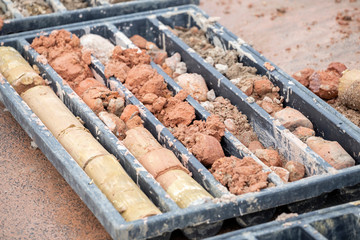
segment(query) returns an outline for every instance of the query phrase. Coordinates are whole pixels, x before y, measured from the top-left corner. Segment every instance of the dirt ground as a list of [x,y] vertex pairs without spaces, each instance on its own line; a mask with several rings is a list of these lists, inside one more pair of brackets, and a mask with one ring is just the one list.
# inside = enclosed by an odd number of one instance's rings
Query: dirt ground
[[[340,13],[356,13],[360,7],[360,2],[355,0],[340,0],[299,1],[279,0],[267,1],[235,0],[222,1],[209,0],[201,2],[200,7],[211,16],[221,16],[220,23],[252,45],[266,57],[290,74],[306,67],[324,69],[330,62],[339,61],[351,68],[359,65],[360,21],[355,17],[347,23],[337,21],[336,16]],[[0,209],[0,239],[18,239],[22,238],[31,239],[109,239],[109,236],[99,222],[51,164],[39,150],[31,147],[31,140],[1,103],[0,106],[0,163],[1,181],[0,188],[0,201],[4,207]],[[236,224],[228,220],[225,225],[223,232],[236,228]],[[178,233],[172,237],[178,239],[184,238]]]
[[[359,47],[360,41],[360,1],[354,0],[326,0],[314,1],[308,0],[298,1],[282,0],[262,1],[240,0],[208,0],[200,2],[200,7],[213,17],[217,16],[220,17],[219,22],[235,34],[250,44],[257,50],[285,71],[290,74],[300,70],[306,67],[310,67],[318,69],[325,69],[330,62],[342,62],[349,68],[353,68],[359,65],[360,61],[360,51]],[[337,14],[346,12],[350,15],[357,12],[356,16],[346,25],[341,25],[336,20]]]

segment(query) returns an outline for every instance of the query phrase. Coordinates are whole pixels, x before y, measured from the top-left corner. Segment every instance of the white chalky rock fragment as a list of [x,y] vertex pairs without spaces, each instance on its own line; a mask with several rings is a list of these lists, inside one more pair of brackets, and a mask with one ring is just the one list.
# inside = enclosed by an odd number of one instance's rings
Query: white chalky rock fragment
[[175,73],[179,75],[183,74],[187,72],[187,67],[185,63],[183,62],[179,62],[178,64],[177,62]]
[[182,56],[178,53],[175,53],[174,55],[170,57],[165,59],[165,64],[170,68],[171,68],[172,71],[175,71],[176,69],[177,64],[180,63],[181,57]]
[[205,61],[211,65],[214,66],[214,61],[212,57],[208,56],[209,57],[206,57]]
[[210,111],[214,110],[214,106],[211,102],[207,101],[203,102],[200,103],[202,107],[206,109],[207,111],[212,112]]
[[215,64],[215,68],[222,74],[226,74],[226,73],[228,70],[228,66],[223,64]]
[[241,80],[240,78],[234,78],[236,79],[232,79],[229,81],[235,85],[239,84]]
[[113,48],[114,50],[114,45],[108,40],[104,38],[99,35],[93,34],[86,34],[80,38],[80,42],[83,47],[83,50],[90,50],[93,55],[103,64],[106,65],[112,54]]
[[207,87],[206,83],[204,79],[201,75],[194,73],[190,74],[186,73],[175,78],[175,81],[183,88],[194,98],[199,101],[206,101],[207,99],[207,92],[209,91]]
[[211,90],[207,92],[207,100],[210,100],[208,101],[213,102],[214,101],[216,97],[215,93],[213,89],[211,89]]
[[236,128],[234,121],[231,119],[226,119],[224,122],[224,124],[227,130],[231,132],[235,130]]

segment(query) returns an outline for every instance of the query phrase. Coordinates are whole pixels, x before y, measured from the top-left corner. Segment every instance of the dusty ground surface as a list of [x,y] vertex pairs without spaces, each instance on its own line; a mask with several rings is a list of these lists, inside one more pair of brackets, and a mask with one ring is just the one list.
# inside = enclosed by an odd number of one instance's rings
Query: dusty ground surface
[[1,174],[0,195],[0,200],[3,206],[0,211],[0,239],[18,239],[22,238],[31,239],[111,239],[102,226],[82,201],[42,153],[39,149],[35,149],[31,147],[31,140],[0,102],[0,137],[1,141],[0,150],[0,170]]
[[239,37],[240,37],[285,71],[291,74],[306,67],[310,67],[320,69],[325,69],[330,62],[342,62],[351,69],[360,64],[360,52],[358,47],[360,42],[360,35],[358,18],[359,14],[345,25],[339,24],[336,18],[339,13],[341,14],[348,10],[350,15],[356,12],[360,9],[360,2],[351,0],[329,0],[313,1],[309,0],[299,1],[280,0],[264,1],[238,0],[209,0],[200,2],[200,7],[204,10],[211,16],[217,16],[221,18],[219,22]]
[[[347,38],[343,38],[346,34],[339,32],[345,28],[337,23],[336,18],[338,12],[360,6],[359,1],[343,0],[339,3],[325,0],[319,1],[287,1],[279,0],[254,2],[250,0],[237,1],[233,0],[224,1],[209,0],[201,2],[200,7],[212,16],[221,16],[220,23],[245,40],[251,43],[269,59],[290,74],[307,67],[312,67],[318,69],[325,69],[330,62],[338,61],[343,63],[351,69],[360,63],[359,39],[360,31],[354,32]],[[8,112],[4,112],[4,107],[0,103],[0,170],[2,174],[0,201],[7,207],[0,210],[0,239],[9,239],[26,237],[30,239],[106,239],[110,238],[102,226],[41,152],[30,147],[30,139]],[[226,222],[224,232],[237,228],[237,224],[230,220]],[[351,21],[347,27],[356,30],[355,21]]]

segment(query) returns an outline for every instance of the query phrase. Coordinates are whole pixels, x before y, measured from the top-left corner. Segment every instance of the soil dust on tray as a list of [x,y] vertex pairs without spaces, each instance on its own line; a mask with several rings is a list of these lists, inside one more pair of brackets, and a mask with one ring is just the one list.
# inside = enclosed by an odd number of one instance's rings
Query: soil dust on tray
[[21,13],[24,17],[46,14],[52,13],[53,11],[51,7],[46,1],[42,0],[27,0],[23,1],[19,0],[14,0],[14,8],[17,8]]
[[66,8],[66,9],[71,10],[79,9],[83,8],[90,7],[89,1],[85,0],[61,0],[61,4],[62,2],[63,4]]
[[2,19],[2,20],[11,18],[11,13],[9,11],[5,12],[4,12],[2,8],[0,8],[0,19]]

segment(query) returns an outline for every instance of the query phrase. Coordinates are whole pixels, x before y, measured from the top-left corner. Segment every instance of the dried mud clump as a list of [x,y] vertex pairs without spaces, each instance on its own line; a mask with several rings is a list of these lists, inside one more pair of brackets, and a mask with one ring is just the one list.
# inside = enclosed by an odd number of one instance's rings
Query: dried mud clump
[[214,115],[212,115],[205,121],[198,120],[193,122],[193,124],[189,125],[180,125],[172,130],[173,135],[183,143],[198,159],[201,162],[206,166],[211,166],[217,159],[225,156],[223,150],[221,146],[220,141],[225,132],[225,128],[224,124],[220,121],[218,117]]
[[267,178],[269,173],[263,172],[261,166],[255,162],[252,158],[248,157],[241,159],[232,156],[230,157],[224,157],[216,160],[210,170],[213,174],[216,179],[223,185],[228,187],[230,192],[234,194],[238,195],[246,193],[259,191],[264,188],[268,186]]

